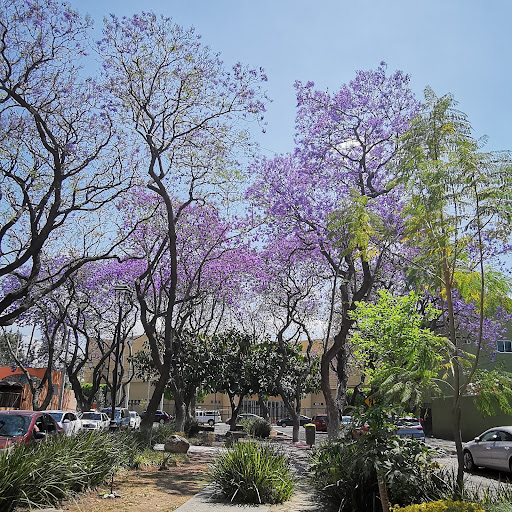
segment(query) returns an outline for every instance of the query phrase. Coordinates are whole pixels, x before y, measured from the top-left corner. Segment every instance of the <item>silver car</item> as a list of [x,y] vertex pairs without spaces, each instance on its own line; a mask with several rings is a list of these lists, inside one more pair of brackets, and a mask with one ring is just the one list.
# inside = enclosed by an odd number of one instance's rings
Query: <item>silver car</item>
[[463,449],[465,470],[470,472],[479,466],[504,471],[512,472],[512,426],[502,426],[489,429],[473,440],[465,444]]

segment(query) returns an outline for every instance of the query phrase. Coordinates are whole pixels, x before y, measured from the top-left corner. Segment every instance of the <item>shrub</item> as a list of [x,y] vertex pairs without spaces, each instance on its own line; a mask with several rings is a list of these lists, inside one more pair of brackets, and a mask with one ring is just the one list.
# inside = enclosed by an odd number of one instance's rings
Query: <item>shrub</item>
[[187,417],[185,421],[184,428],[184,432],[187,437],[194,437],[198,434],[200,430],[200,426],[198,421],[195,417],[193,418],[189,418]]
[[269,422],[262,418],[253,418],[251,419],[243,420],[242,424],[244,429],[250,436],[260,438],[269,438],[271,430],[271,426]]
[[220,454],[210,469],[210,477],[220,493],[229,498],[232,502],[247,503],[281,503],[289,499],[293,491],[294,485],[294,479],[289,468],[289,460],[278,448],[271,444],[259,442],[255,440],[249,440],[242,442],[237,442]]
[[387,485],[390,502],[400,505],[407,505],[413,502],[444,498],[451,494],[450,479],[446,472],[432,465],[432,452],[424,445],[414,440],[395,437],[377,436],[368,433],[356,439],[340,438],[325,443],[315,450],[310,460],[310,475],[311,481],[321,499],[334,505],[341,510],[373,511],[374,500],[379,494],[377,480],[377,471],[384,476]]
[[150,448],[156,444],[161,444],[165,443],[170,436],[176,433],[175,426],[174,422],[170,422],[163,425],[158,426],[158,428],[154,428],[148,431],[131,431],[130,433],[135,439],[140,449]]
[[457,501],[447,500],[439,500],[441,501],[428,502],[419,504],[411,505],[404,507],[396,506],[392,508],[392,512],[485,512],[481,505],[474,503]]

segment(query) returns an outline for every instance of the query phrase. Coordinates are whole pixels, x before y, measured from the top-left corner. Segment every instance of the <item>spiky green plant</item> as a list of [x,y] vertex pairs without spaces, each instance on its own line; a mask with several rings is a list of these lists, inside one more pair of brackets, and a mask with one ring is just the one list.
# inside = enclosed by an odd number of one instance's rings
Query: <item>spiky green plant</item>
[[60,500],[90,487],[94,487],[103,482],[121,467],[135,466],[140,448],[136,436],[129,432],[112,434],[108,433],[85,432],[73,437],[59,436],[31,446],[17,445],[0,453],[0,510],[9,512],[17,506],[39,507],[56,504]]
[[220,492],[233,502],[246,503],[282,503],[291,497],[295,482],[291,472],[288,457],[277,447],[269,443],[264,443],[253,440],[249,440],[241,442],[237,442],[223,452],[216,460],[210,469],[210,478]]

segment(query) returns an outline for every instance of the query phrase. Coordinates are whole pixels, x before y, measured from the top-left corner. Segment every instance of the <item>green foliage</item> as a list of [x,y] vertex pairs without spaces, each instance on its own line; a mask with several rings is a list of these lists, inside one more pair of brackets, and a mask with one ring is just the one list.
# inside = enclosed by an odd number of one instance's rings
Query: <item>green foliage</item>
[[[484,276],[484,312],[485,316],[493,316],[498,308],[502,308],[508,313],[512,312],[512,280],[499,272],[490,269],[485,271]],[[457,271],[454,276],[454,280],[459,291],[466,302],[479,306],[481,295],[481,275],[477,272],[465,272]]]
[[198,420],[194,417],[194,418],[187,417],[185,420],[184,431],[187,437],[192,437],[196,436],[200,429],[199,427],[200,427]]
[[485,512],[481,505],[475,503],[447,500],[439,500],[441,501],[436,501],[406,506],[404,507],[396,506],[392,508],[392,512]]
[[161,425],[157,428],[154,428],[148,431],[131,431],[130,433],[136,440],[140,449],[147,447],[151,448],[155,444],[163,444],[168,440],[170,436],[176,433],[175,424],[171,420],[171,422]]
[[95,487],[104,481],[121,467],[130,467],[134,465],[139,451],[139,444],[130,432],[113,434],[92,432],[88,432],[72,437],[58,436],[33,446],[15,445],[9,450],[3,450],[0,454],[0,510],[9,512],[18,506],[36,507],[54,505],[60,500],[91,487]]
[[274,445],[253,440],[241,442],[236,442],[219,456],[210,470],[211,479],[222,495],[227,496],[232,502],[247,503],[282,503],[291,497],[294,487],[294,479],[289,468],[289,459]]
[[269,422],[262,418],[250,418],[252,419],[243,420],[241,423],[244,429],[250,436],[260,438],[269,438],[271,430],[271,426]]
[[444,498],[452,491],[446,473],[432,463],[433,454],[425,445],[414,440],[389,435],[385,424],[376,422],[374,427],[370,424],[369,432],[355,439],[349,437],[334,439],[320,445],[314,452],[310,460],[310,479],[320,499],[342,510],[364,512],[373,510],[374,499],[379,495],[377,474],[382,476],[387,485],[390,501],[400,505],[407,505],[414,501]]
[[81,384],[81,388],[84,395],[88,398],[89,398],[92,390],[93,384],[88,382],[84,382],[82,383]]
[[476,369],[473,380],[469,387],[474,396],[474,401],[478,410],[485,415],[492,416],[500,410],[508,414],[512,414],[512,373],[506,372],[496,367],[494,370]]
[[180,454],[168,454],[164,452],[160,452],[149,448],[147,448],[142,451],[138,452],[135,456],[131,465],[132,468],[137,469],[146,466],[160,466],[164,457],[169,464],[169,458],[174,461],[182,459],[186,455]]
[[[92,391],[93,383],[84,382],[82,383],[81,384],[81,388],[84,394],[89,399]],[[97,393],[99,395],[106,396],[107,390],[107,385],[105,384],[100,384],[99,389]]]
[[371,209],[367,207],[368,201],[368,197],[359,195],[357,191],[352,191],[350,198],[347,202],[347,206],[330,214],[328,228],[335,238],[339,240],[338,245],[343,244],[343,252],[340,254],[347,255],[352,254],[356,257],[361,256],[366,262],[374,255],[375,247],[372,246],[371,241],[377,232],[382,230],[382,225],[377,216],[371,213]]
[[469,487],[464,488],[464,497],[465,501],[472,501],[481,503],[484,509],[488,512],[512,512],[512,490],[508,480],[496,482],[496,486],[488,487],[483,489],[479,488]]
[[355,310],[350,315],[357,323],[357,329],[353,335],[352,340],[355,346],[355,355],[368,378],[367,385],[378,390],[381,400],[408,404],[412,406],[421,403],[425,389],[432,386],[450,346],[448,340],[431,332],[425,325],[439,315],[439,311],[429,306],[421,313],[418,306],[418,294],[411,292],[408,296],[394,297],[387,291],[383,290],[379,292],[379,299],[376,304],[358,302]]
[[512,512],[512,503],[508,502],[509,503],[499,503],[495,504],[487,505],[485,507],[486,512]]

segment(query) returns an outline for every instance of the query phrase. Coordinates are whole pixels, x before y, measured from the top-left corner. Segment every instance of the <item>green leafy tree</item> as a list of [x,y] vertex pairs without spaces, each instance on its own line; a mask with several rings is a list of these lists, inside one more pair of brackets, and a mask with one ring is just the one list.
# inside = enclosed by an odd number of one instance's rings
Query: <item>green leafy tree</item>
[[231,431],[236,428],[236,419],[242,406],[244,397],[255,394],[262,395],[275,395],[275,385],[278,370],[273,359],[273,347],[265,341],[260,341],[253,335],[242,332],[234,328],[214,336],[218,360],[215,365],[217,372],[212,383],[215,391],[225,393],[229,396],[231,411]]
[[[170,378],[173,382],[173,387],[167,386],[165,390],[165,398],[176,400],[176,393],[185,404],[186,418],[191,419],[195,417],[195,405],[199,392],[208,392],[215,374],[215,368],[219,364],[214,343],[211,337],[193,333],[185,330],[180,336],[181,350],[173,360],[173,371]],[[132,356],[136,376],[144,380],[150,380],[154,382],[158,380],[159,374],[154,364],[150,351],[150,343],[146,342],[143,349]],[[164,348],[162,343],[159,350],[163,353]]]
[[[454,392],[453,411],[453,431],[459,462],[457,478],[461,487],[463,479],[463,458],[460,425],[461,418],[460,401],[473,379],[477,369],[484,339],[484,321],[486,310],[486,264],[506,247],[510,234],[511,204],[511,187],[510,158],[508,153],[482,153],[478,142],[472,136],[472,127],[466,115],[455,108],[456,104],[451,94],[439,97],[428,87],[425,92],[426,101],[422,112],[415,120],[404,140],[402,160],[408,178],[407,182],[410,200],[406,213],[406,231],[409,242],[418,250],[413,259],[413,266],[422,270],[421,287],[428,285],[442,300],[444,331],[454,347],[450,359]],[[474,296],[472,301],[476,306],[478,321],[475,330],[476,353],[470,365],[456,326],[456,310],[460,310],[458,286],[467,292],[468,278],[474,279],[478,275],[478,286],[471,286]]]
[[292,436],[293,442],[299,442],[299,434],[301,401],[304,396],[309,393],[318,393],[320,389],[321,376],[320,375],[320,357],[312,352],[312,342],[308,343],[305,353],[302,349],[302,344],[286,342],[279,340],[275,344],[273,350],[276,365],[278,369],[275,385],[277,392],[281,397],[285,406],[293,421],[293,429]]
[[422,312],[418,294],[412,292],[404,297],[393,297],[388,291],[382,290],[376,303],[359,302],[350,316],[357,322],[357,328],[352,337],[354,345],[354,355],[367,379],[367,384],[371,389],[371,397],[383,404],[407,408],[412,408],[421,404],[426,390],[432,387],[437,387],[436,383],[442,366],[452,348],[449,340],[432,332],[427,326],[429,322],[437,318],[441,312],[430,305]]

